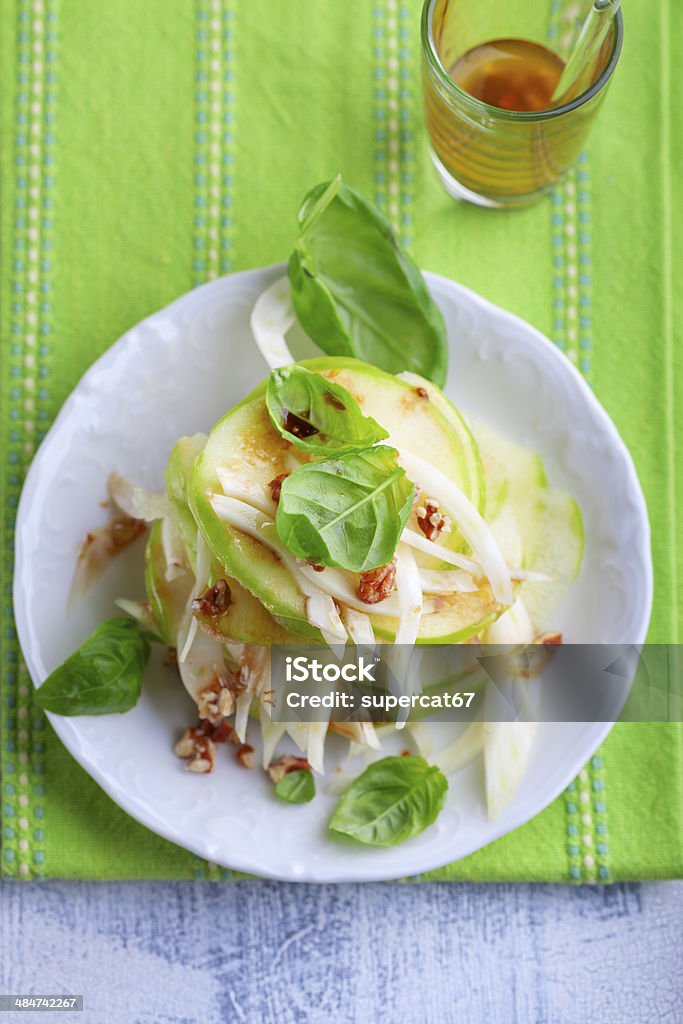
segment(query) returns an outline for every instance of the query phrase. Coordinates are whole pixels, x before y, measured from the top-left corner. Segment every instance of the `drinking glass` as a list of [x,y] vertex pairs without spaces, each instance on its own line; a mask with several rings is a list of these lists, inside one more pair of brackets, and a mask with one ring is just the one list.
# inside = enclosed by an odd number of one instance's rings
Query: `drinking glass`
[[581,150],[602,103],[621,50],[623,35],[623,16],[618,12],[588,74],[589,86],[577,96],[547,109],[524,111],[503,109],[476,98],[454,81],[449,72],[476,47],[498,40],[523,40],[544,46],[566,62],[591,3],[553,1],[549,7],[540,0],[425,0],[422,15],[422,66],[424,107],[433,163],[444,187],[451,196],[483,206],[509,208],[529,205],[542,197],[564,175]]

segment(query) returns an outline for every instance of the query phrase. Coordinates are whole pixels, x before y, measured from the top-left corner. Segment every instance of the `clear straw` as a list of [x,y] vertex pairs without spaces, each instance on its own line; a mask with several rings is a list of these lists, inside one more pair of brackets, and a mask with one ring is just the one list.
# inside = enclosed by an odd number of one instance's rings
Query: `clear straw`
[[581,93],[591,82],[586,80],[591,76],[594,62],[605,40],[613,20],[620,6],[621,0],[594,0],[593,5],[584,23],[553,94],[551,101],[555,106],[561,101],[565,102],[574,96]]

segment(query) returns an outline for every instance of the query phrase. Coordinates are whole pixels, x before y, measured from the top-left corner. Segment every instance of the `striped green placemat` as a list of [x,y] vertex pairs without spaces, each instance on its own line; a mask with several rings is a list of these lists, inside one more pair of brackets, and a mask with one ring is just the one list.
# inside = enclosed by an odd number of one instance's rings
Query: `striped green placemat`
[[[347,0],[345,4],[275,0],[111,0],[106,4],[52,0],[5,0],[0,11],[0,119],[1,199],[0,268],[2,505],[2,871],[7,877],[142,878],[230,877],[146,831],[113,805],[62,748],[33,701],[11,620],[13,520],[23,475],[51,420],[87,365],[128,327],[194,285],[225,273],[283,259],[292,245],[295,210],[309,186],[338,172],[386,209],[422,266],[455,278],[524,317],[555,339],[588,378],[615,421],[635,457],[652,516],[657,591],[650,640],[675,643],[680,629],[681,367],[680,249],[681,245],[681,105],[672,98],[683,11],[674,1],[628,7],[624,54],[588,152],[550,201],[516,214],[488,212],[452,203],[438,187],[426,154],[419,89],[419,3],[406,0]],[[596,881],[681,875],[683,864],[681,833],[681,730],[675,725],[620,725],[561,798],[521,829],[467,859],[425,877]]]

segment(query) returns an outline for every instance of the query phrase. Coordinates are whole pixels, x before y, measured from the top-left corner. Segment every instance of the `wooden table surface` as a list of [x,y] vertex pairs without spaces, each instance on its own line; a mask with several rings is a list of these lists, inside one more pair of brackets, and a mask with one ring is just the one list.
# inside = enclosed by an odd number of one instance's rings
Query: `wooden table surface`
[[[479,1024],[676,1024],[683,1021],[683,882],[579,888],[517,885],[435,885],[298,886],[264,882],[215,883],[51,883],[0,885],[0,991],[6,993],[84,994],[85,1013],[59,1013],[58,1022],[122,1024],[228,1024],[395,1024]],[[0,1013],[0,1022],[23,1024],[54,1019],[38,1012]]]

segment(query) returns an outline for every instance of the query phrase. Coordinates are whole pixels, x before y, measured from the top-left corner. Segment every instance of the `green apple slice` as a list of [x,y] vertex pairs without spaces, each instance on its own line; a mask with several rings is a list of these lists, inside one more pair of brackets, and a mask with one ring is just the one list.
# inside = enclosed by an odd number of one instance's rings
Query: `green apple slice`
[[194,577],[188,562],[184,570],[174,574],[172,579],[167,579],[167,560],[162,537],[163,520],[158,519],[152,525],[145,549],[145,585],[148,599],[157,628],[162,639],[168,646],[175,646],[178,632],[193,587]]
[[192,568],[196,568],[196,548],[197,526],[188,503],[188,488],[193,463],[205,446],[207,439],[205,434],[199,433],[192,436],[182,437],[173,447],[165,472],[166,487],[174,520],[186,549]]
[[[145,561],[145,585],[155,623],[164,642],[174,647],[194,584],[194,575],[187,560],[184,572],[177,575],[172,580],[167,579],[167,561],[162,538],[162,521],[158,520],[153,524],[147,543]],[[274,620],[262,604],[233,578],[227,578],[231,599],[227,610],[219,617],[196,614],[197,620],[204,629],[223,642],[242,642],[263,645],[282,644],[296,642],[299,638],[290,633]],[[222,569],[217,562],[213,567],[210,580],[211,585],[219,578],[226,578]]]
[[463,457],[463,478],[460,485],[482,516],[486,515],[486,482],[481,454],[473,432],[465,418],[441,390],[431,381],[415,373],[404,371],[399,375],[401,379],[416,388],[421,388],[427,392],[429,398],[448,421],[461,444]]
[[548,628],[551,613],[577,575],[582,562],[584,545],[584,530],[581,512],[575,500],[565,492],[550,485],[541,456],[519,444],[502,437],[490,428],[477,423],[474,428],[486,473],[488,494],[497,496],[487,513],[495,534],[500,535],[503,521],[512,515],[519,538],[520,551],[516,557],[505,551],[507,558],[519,566],[551,577],[547,581],[524,583],[521,591],[524,603],[535,626],[539,631]]

